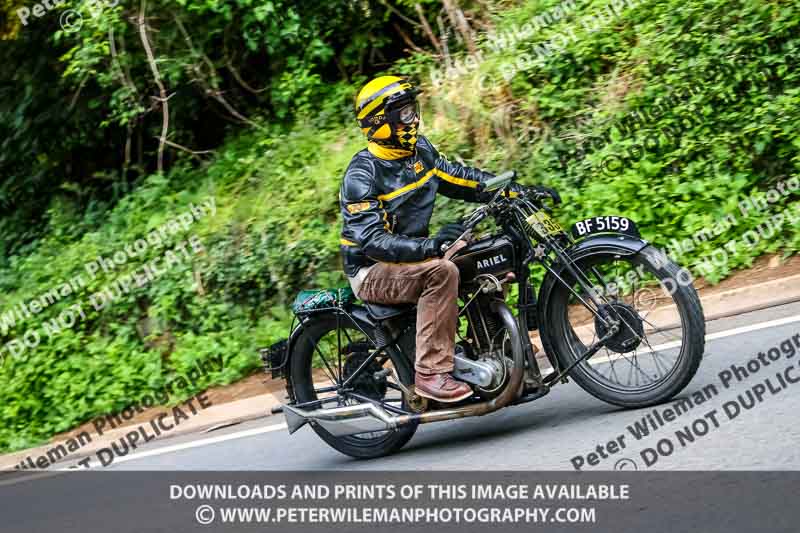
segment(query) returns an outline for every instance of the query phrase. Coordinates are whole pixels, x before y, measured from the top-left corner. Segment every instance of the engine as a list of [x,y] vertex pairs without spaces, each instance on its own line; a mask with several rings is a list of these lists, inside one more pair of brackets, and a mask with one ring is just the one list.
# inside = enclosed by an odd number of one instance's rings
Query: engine
[[463,381],[473,384],[476,391],[484,398],[491,398],[500,394],[507,380],[513,364],[510,341],[499,318],[489,307],[490,294],[480,293],[466,307],[465,312],[467,319],[467,331],[466,340],[459,343],[456,350],[454,376]]

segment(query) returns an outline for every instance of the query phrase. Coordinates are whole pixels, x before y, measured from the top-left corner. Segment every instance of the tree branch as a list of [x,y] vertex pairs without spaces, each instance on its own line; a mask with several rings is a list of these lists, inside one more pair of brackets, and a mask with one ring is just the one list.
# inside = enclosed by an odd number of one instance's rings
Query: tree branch
[[225,58],[227,68],[232,74],[234,78],[240,85],[242,87],[249,92],[256,95],[269,89],[268,86],[261,89],[256,89],[244,80],[233,64],[233,58],[229,52],[228,43],[228,31],[229,27],[226,27],[223,34],[223,54]]
[[[113,63],[116,68],[116,72],[122,84],[130,90],[132,94],[139,95],[138,91],[130,76],[130,72],[127,67],[123,70],[122,64],[119,60],[119,55],[116,48],[116,40],[113,25],[110,25],[108,32],[110,48]],[[121,43],[124,53],[124,39],[121,39],[122,43]]]
[[416,27],[421,27],[421,24],[407,17],[402,13],[394,7],[389,4],[386,0],[379,0],[381,4],[382,4],[390,11],[395,14],[403,20],[408,23]]
[[398,33],[407,45],[417,52],[424,53],[424,50],[423,50],[417,46],[403,30],[398,24],[392,23],[393,26]]
[[199,151],[190,149],[184,146],[166,139],[165,143],[170,146],[180,150],[188,153],[194,156],[200,156],[198,155],[213,153],[213,150],[201,150]]
[[471,55],[476,55],[478,52],[471,29],[462,11],[458,6],[455,0],[443,0],[443,4],[450,20],[454,28],[459,31]]
[[[117,74],[123,85],[130,90],[132,95],[136,95],[137,99],[139,98],[138,90],[130,78],[130,72],[122,67],[118,57],[116,46],[116,40],[113,25],[109,25],[109,38],[110,50],[113,64]],[[133,131],[132,122],[128,119],[126,140],[124,148],[124,159],[122,171],[123,179],[127,179],[127,175],[131,160],[132,139]]]
[[172,15],[189,48],[193,55],[199,57],[205,63],[209,70],[210,83],[206,81],[206,77],[203,76],[200,68],[195,64],[191,65],[193,69],[198,76],[198,83],[204,87],[206,94],[212,97],[225,107],[229,113],[239,120],[257,128],[261,130],[261,126],[254,122],[237,111],[224,97],[218,86],[216,69],[213,64],[207,56],[195,48],[192,39],[181,20],[177,15]]
[[89,78],[88,74],[83,77],[80,83],[76,92],[71,100],[68,110],[70,113],[75,106],[80,95],[85,85]]
[[441,43],[439,42],[434,33],[425,16],[425,14],[421,5],[417,3],[415,7],[421,22],[424,32],[437,51],[441,58],[444,54]]
[[443,61],[446,67],[450,69],[451,61],[449,52],[448,41],[448,32],[445,28],[444,22],[440,13],[437,17],[437,23],[442,37],[441,44]]
[[230,71],[234,78],[244,89],[253,94],[258,94],[265,91],[269,88],[267,87],[260,89],[256,89],[249,85],[241,76],[237,69],[233,66],[231,58],[226,55],[226,68]]
[[141,0],[140,9],[138,19],[138,25],[141,41],[146,53],[147,59],[156,84],[159,90],[162,110],[162,129],[159,141],[158,158],[157,168],[159,173],[163,173],[163,164],[164,150],[167,140],[167,136],[169,125],[169,114],[168,99],[166,95],[166,90],[161,80],[155,58],[148,38],[145,20],[146,8],[146,0]]

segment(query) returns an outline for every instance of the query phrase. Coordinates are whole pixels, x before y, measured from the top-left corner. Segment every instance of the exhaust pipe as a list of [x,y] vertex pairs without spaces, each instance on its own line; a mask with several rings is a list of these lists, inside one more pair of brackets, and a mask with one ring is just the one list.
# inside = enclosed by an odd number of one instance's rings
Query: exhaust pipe
[[384,409],[376,404],[365,403],[349,406],[345,406],[329,409],[320,409],[308,412],[288,405],[284,405],[284,412],[289,433],[293,433],[309,422],[322,428],[335,436],[343,436],[375,431],[392,430],[397,428],[396,418],[390,414]]
[[353,435],[366,432],[390,430],[409,424],[421,424],[467,417],[480,416],[496,411],[520,397],[524,370],[524,351],[517,320],[503,300],[496,299],[491,304],[494,311],[498,313],[511,337],[514,366],[510,374],[509,381],[501,394],[494,399],[477,404],[451,409],[441,409],[413,415],[393,415],[377,404],[366,403],[329,409],[319,409],[312,411],[307,411],[284,404],[283,409],[290,435],[309,422],[319,426],[335,436]]

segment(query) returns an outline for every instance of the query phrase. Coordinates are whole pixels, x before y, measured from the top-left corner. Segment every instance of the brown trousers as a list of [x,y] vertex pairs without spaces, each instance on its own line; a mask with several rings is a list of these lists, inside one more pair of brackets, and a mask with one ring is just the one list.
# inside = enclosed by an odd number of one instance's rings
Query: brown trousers
[[360,286],[358,296],[361,300],[382,304],[409,303],[417,303],[416,344],[416,356],[415,369],[418,373],[426,375],[451,372],[453,368],[455,335],[458,323],[458,294],[459,272],[455,264],[447,258],[438,258],[411,264],[400,264],[379,262],[370,270]]

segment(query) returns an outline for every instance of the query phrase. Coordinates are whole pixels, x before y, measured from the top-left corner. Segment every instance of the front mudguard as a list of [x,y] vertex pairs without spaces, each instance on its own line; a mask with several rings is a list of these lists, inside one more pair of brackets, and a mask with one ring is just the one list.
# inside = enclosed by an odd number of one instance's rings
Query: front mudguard
[[[612,253],[622,256],[636,255],[649,245],[648,241],[627,235],[611,233],[613,234],[593,235],[581,240],[565,250],[565,254],[573,264],[588,257],[595,255]],[[539,290],[537,307],[540,335],[546,355],[552,367],[558,371],[561,370],[552,348],[547,340],[550,336],[549,325],[546,319],[549,315],[548,308],[551,293],[566,272],[567,265],[559,260],[553,264],[551,270],[547,272]]]

